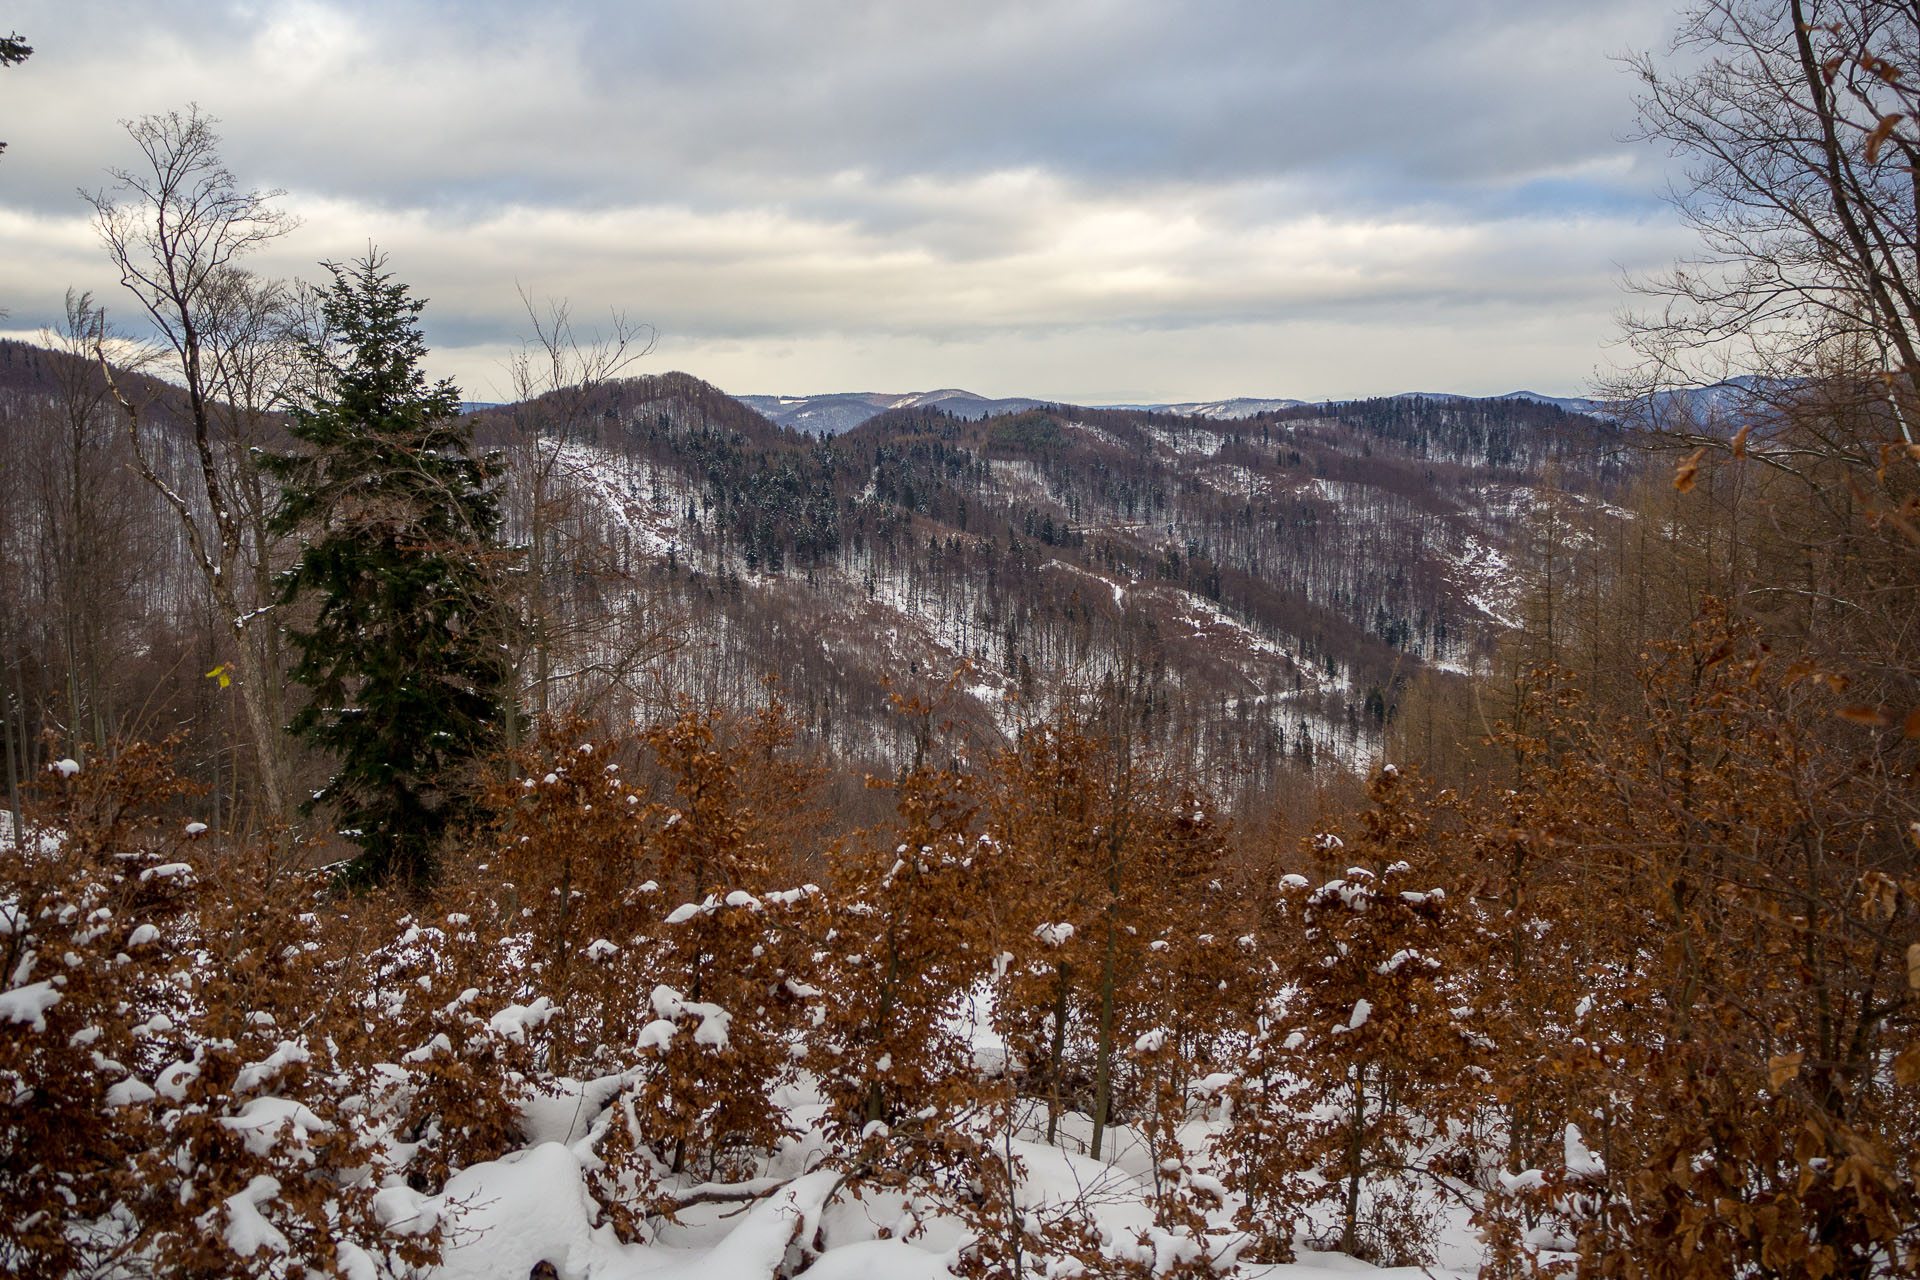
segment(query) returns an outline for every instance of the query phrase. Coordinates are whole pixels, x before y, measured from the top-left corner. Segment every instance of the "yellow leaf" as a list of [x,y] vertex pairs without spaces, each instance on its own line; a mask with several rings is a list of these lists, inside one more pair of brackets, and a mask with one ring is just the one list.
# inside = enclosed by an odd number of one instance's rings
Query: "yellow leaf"
[[1676,469],[1673,486],[1680,492],[1691,492],[1695,486],[1698,469],[1706,450],[1701,448],[1682,461]]
[[1797,1075],[1804,1058],[1804,1052],[1772,1056],[1769,1060],[1769,1078],[1770,1088],[1777,1093]]
[[1901,113],[1892,113],[1881,117],[1870,134],[1866,143],[1865,156],[1868,164],[1875,163],[1881,148],[1901,118]]

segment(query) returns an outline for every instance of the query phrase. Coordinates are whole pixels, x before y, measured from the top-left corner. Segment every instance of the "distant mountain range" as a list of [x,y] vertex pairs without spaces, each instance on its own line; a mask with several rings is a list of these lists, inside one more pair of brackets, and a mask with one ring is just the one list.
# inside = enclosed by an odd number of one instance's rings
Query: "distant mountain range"
[[[889,410],[933,407],[960,419],[970,421],[1062,403],[1027,397],[990,398],[960,389],[948,389],[902,394],[862,392],[834,393],[806,396],[742,395],[734,397],[780,426],[828,435],[839,434]],[[1169,403],[1130,403],[1087,407],[1139,411],[1217,420],[1235,420],[1322,403],[1341,406],[1361,403],[1365,397],[1322,402],[1283,398],[1237,397],[1219,400]],[[1411,392],[1384,399],[1419,398],[1434,400],[1523,400],[1552,405],[1571,413],[1607,417],[1603,402],[1577,397],[1556,397],[1523,390],[1501,396],[1475,397],[1446,392]]]

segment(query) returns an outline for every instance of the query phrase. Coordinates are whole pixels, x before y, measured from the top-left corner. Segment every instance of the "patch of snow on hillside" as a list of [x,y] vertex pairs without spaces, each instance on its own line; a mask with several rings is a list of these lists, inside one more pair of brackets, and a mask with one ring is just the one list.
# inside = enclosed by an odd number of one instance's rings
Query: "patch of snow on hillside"
[[991,708],[1006,700],[1008,691],[996,685],[984,683],[974,683],[966,686],[965,692],[984,705]]
[[1187,593],[1180,605],[1186,621],[1196,635],[1205,635],[1211,640],[1246,649],[1263,658],[1291,658],[1290,654],[1279,645],[1254,631],[1244,623],[1228,614],[1216,604],[1204,597]]
[[1152,426],[1141,428],[1158,443],[1176,455],[1211,457],[1217,455],[1224,446],[1226,437],[1218,433],[1204,430],[1170,431]]
[[1108,578],[1102,575],[1058,559],[1053,559],[1046,562],[1044,568],[1058,570],[1089,579],[1111,592],[1116,607],[1124,609],[1125,603],[1125,584]]
[[1316,478],[1301,486],[1299,492],[1303,495],[1339,504],[1345,504],[1355,499],[1365,491],[1365,487],[1354,483],[1323,478]]
[[1098,441],[1123,450],[1130,450],[1132,446],[1113,433],[1089,423],[1074,421],[1066,424],[1070,429],[1077,430]]
[[554,473],[589,497],[606,516],[634,540],[636,550],[648,556],[663,556],[678,543],[677,531],[686,502],[693,494],[681,486],[677,474],[648,467],[644,472],[612,452],[583,443],[570,442],[557,447]]
[[1195,475],[1198,480],[1217,491],[1231,496],[1249,499],[1268,496],[1273,486],[1268,478],[1240,465],[1217,465],[1196,470]]
[[1023,460],[989,459],[989,466],[996,486],[1010,496],[1049,498],[1049,491],[1043,474],[1036,464]]
[[1519,588],[1505,553],[1478,536],[1469,534],[1465,541],[1465,549],[1454,559],[1458,580],[1472,605],[1498,624],[1509,628],[1519,626],[1517,619]]

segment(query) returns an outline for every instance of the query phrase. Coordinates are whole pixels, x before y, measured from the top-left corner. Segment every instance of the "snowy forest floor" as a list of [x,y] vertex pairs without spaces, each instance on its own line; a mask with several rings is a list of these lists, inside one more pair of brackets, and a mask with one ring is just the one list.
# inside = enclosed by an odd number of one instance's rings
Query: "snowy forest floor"
[[[522,1106],[524,1146],[500,1159],[471,1167],[453,1177],[439,1197],[420,1197],[420,1212],[445,1222],[446,1254],[435,1274],[450,1280],[524,1280],[545,1260],[561,1280],[671,1280],[760,1280],[801,1267],[816,1280],[930,1280],[955,1275],[973,1233],[947,1206],[890,1192],[852,1194],[835,1171],[813,1168],[827,1153],[819,1143],[805,1138],[790,1145],[767,1171],[777,1188],[750,1205],[720,1201],[685,1210],[649,1244],[623,1244],[609,1227],[594,1227],[595,1206],[585,1184],[606,1100],[617,1087],[618,1076],[595,1082],[562,1082],[556,1094],[530,1097]],[[1164,1237],[1154,1257],[1152,1158],[1140,1132],[1124,1125],[1108,1131],[1107,1155],[1097,1161],[1085,1155],[1092,1124],[1078,1112],[1061,1115],[1055,1145],[1044,1142],[1045,1107],[1028,1106],[1009,1148],[1023,1168],[1019,1203],[1037,1216],[1066,1210],[1081,1215],[1112,1241],[1145,1241],[1138,1263],[1142,1275],[1161,1273],[1176,1260]],[[1230,1197],[1212,1217],[1219,1232],[1213,1266],[1251,1280],[1366,1274],[1387,1277],[1466,1277],[1476,1275],[1485,1256],[1482,1244],[1459,1205],[1446,1210],[1433,1266],[1378,1268],[1344,1253],[1312,1250],[1307,1243],[1338,1232],[1332,1221],[1314,1223],[1296,1236],[1297,1262],[1281,1264],[1235,1263],[1239,1243],[1230,1227],[1234,1204]],[[795,1125],[807,1130],[824,1105],[803,1083],[781,1099]],[[1197,1118],[1179,1134],[1183,1148],[1204,1153],[1217,1122]],[[1078,1275],[1077,1264],[1041,1257],[1028,1260],[1032,1276]],[[698,1195],[697,1180],[689,1179],[681,1195]]]

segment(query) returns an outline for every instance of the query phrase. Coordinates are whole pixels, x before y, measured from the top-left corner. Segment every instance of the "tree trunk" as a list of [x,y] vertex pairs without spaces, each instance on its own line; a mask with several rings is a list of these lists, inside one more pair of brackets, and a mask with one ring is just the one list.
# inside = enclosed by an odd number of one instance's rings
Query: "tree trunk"
[[[21,775],[24,770],[26,744],[24,735],[23,712],[16,697],[9,700],[5,690],[0,690],[0,705],[8,706],[8,712],[0,721],[0,738],[4,744],[6,763],[9,807],[13,845],[17,855],[23,840],[20,788]],[[16,692],[18,687],[18,666],[14,666]],[[16,735],[19,739],[18,753],[15,745]]]
[[1355,1068],[1354,1101],[1346,1157],[1347,1171],[1341,1251],[1353,1256],[1357,1248],[1357,1212],[1362,1170],[1363,1145],[1366,1114],[1365,1065],[1359,1063]]
[[1104,1131],[1107,1125],[1112,1081],[1113,1029],[1116,979],[1117,925],[1110,908],[1107,925],[1100,988],[1100,1003],[1093,1124],[1090,1154],[1096,1160],[1100,1158]]
[[[205,401],[198,388],[198,347],[189,346],[185,350],[197,450],[208,501],[212,507],[217,544],[212,546],[188,502],[155,472],[142,447],[139,410],[119,389],[102,348],[94,350],[109,392],[125,416],[129,439],[138,472],[175,511],[193,559],[201,571],[220,614],[235,632],[235,661],[249,726],[253,732],[268,820],[276,825],[285,819],[285,789],[279,765],[278,738],[282,726],[271,716],[279,673],[267,671],[248,631],[249,612],[241,608],[234,586],[234,571],[243,551],[240,527],[227,507],[230,498],[218,481],[218,471],[208,436]],[[269,566],[254,565],[256,575],[264,576]]]
[[256,637],[248,632],[248,624],[229,590],[221,593],[220,605],[235,627],[234,659],[241,690],[241,699],[250,732],[254,735],[262,800],[269,827],[285,822],[287,789],[280,740],[283,727],[275,713],[278,703],[278,670],[270,670],[256,647]]
[[1061,1077],[1065,1033],[1064,1029],[1071,965],[1063,961],[1056,968],[1057,977],[1050,1059],[1050,1093],[1048,1103],[1047,1143],[1057,1146],[1057,1124],[1061,1108]]

